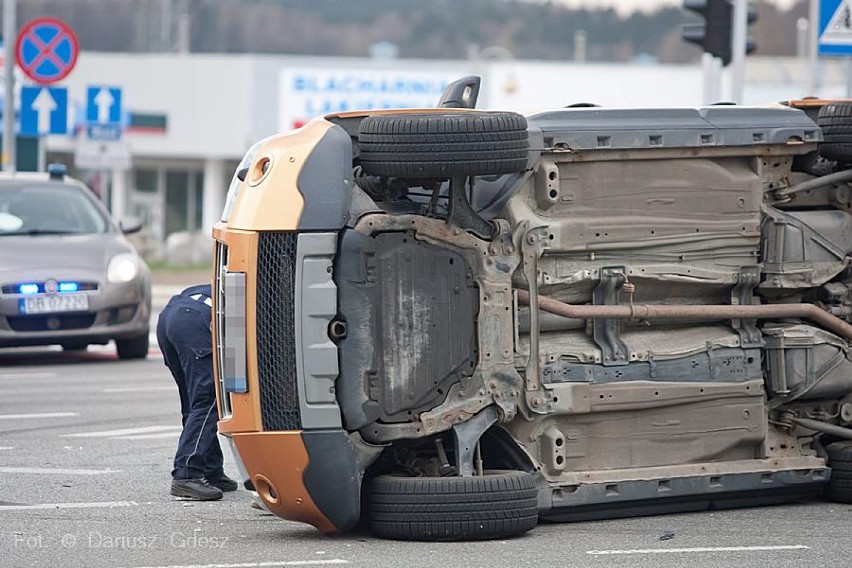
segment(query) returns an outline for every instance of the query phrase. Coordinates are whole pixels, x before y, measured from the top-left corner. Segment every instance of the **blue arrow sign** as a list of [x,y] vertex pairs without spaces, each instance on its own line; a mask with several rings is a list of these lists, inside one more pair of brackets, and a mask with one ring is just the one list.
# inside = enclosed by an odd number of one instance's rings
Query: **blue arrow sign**
[[21,91],[20,134],[36,136],[44,134],[66,134],[68,129],[68,93],[66,88],[52,87],[22,87]]
[[818,46],[818,52],[822,55],[852,55],[852,7],[847,0],[820,0],[819,11]]
[[86,118],[88,123],[105,124],[120,124],[122,112],[122,92],[119,87],[103,86],[88,86],[87,91]]

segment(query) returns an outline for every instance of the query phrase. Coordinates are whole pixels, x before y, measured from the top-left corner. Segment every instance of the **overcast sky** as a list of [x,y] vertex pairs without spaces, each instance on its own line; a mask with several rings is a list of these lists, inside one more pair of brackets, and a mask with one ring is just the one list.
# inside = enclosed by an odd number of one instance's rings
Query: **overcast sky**
[[[612,7],[621,13],[628,13],[639,9],[648,10],[652,10],[664,5],[669,5],[682,6],[682,0],[527,0],[525,1],[542,2],[551,1],[555,3],[560,3],[572,7],[599,8],[605,8]],[[787,9],[797,1],[795,0],[769,0],[781,7]]]

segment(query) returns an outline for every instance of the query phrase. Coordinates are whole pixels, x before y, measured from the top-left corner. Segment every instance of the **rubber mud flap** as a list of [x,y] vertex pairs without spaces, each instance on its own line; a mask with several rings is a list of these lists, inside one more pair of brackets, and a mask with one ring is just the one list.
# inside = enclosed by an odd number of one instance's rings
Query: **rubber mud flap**
[[308,156],[298,176],[297,185],[304,198],[304,209],[299,220],[298,230],[338,230],[347,223],[352,192],[352,144],[349,136],[339,125],[332,125],[317,143]]
[[348,531],[358,523],[360,516],[360,473],[357,465],[355,449],[344,430],[330,430],[303,431],[301,435],[308,454],[309,463],[303,474],[303,483],[317,507],[340,532]]

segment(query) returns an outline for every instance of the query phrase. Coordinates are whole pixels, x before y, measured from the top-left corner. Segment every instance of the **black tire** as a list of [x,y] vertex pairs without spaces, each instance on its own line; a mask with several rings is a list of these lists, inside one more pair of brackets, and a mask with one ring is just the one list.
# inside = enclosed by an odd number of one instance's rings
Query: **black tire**
[[836,161],[843,164],[847,164],[852,162],[852,144],[828,143],[823,143],[820,148],[821,155],[827,159]]
[[825,105],[820,109],[817,119],[818,124],[822,130],[824,139],[819,148],[820,155],[829,160],[833,160],[843,163],[852,163],[852,103],[846,102],[833,102]]
[[829,135],[824,135],[824,144],[848,144],[852,143],[852,134],[833,134]]
[[845,462],[845,465],[852,465],[852,440],[843,441],[832,443],[825,447],[828,454],[830,462]]
[[[826,124],[823,125],[823,132],[824,136],[847,136],[852,134],[852,119],[844,118],[842,123],[836,120],[830,120],[822,119]],[[838,124],[833,124],[834,122],[838,122]]]
[[146,358],[149,350],[149,339],[147,331],[145,334],[125,339],[120,339],[116,340],[116,346],[119,359],[125,360],[128,359],[139,359]]
[[852,481],[852,467],[851,469],[847,463],[847,468],[837,467],[839,463],[835,463],[835,464],[831,469],[831,479],[845,480]]
[[416,179],[447,179],[454,176],[495,175],[519,172],[526,168],[529,147],[526,118],[516,113],[471,111],[459,113],[439,113],[374,115],[363,119],[360,124],[359,140],[361,167],[367,175]]
[[848,475],[852,475],[852,462],[833,461],[831,466],[832,468],[832,472],[842,472]]
[[527,532],[537,524],[537,492],[532,474],[519,471],[492,471],[483,476],[465,477],[415,477],[384,475],[373,478],[367,489],[367,512],[370,529],[377,537],[404,540],[438,541],[506,538]]
[[850,117],[842,115],[824,115],[816,118],[822,129],[828,128],[830,134],[845,134],[849,132]]
[[852,477],[844,477],[841,475],[834,475],[839,472],[836,470],[832,470],[831,483],[832,488],[840,488],[846,490],[852,490]]
[[826,489],[826,495],[828,499],[834,502],[845,503],[852,503],[852,441],[842,441],[825,446],[829,457],[828,464],[832,469],[831,476]]
[[820,108],[818,115],[818,122],[821,126],[824,124],[838,124],[842,122],[848,125],[851,118],[852,120],[852,103],[841,101],[835,101],[826,104]]

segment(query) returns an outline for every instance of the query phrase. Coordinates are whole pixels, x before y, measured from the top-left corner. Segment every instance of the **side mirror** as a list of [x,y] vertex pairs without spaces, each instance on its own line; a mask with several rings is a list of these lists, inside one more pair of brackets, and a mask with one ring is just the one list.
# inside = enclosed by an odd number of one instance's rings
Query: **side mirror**
[[121,231],[125,234],[132,234],[138,232],[142,229],[143,225],[142,221],[140,219],[133,217],[127,217],[119,220],[118,224]]
[[472,109],[476,107],[481,81],[481,77],[477,76],[466,76],[451,82],[447,87],[441,97],[438,104],[438,108],[465,108]]

